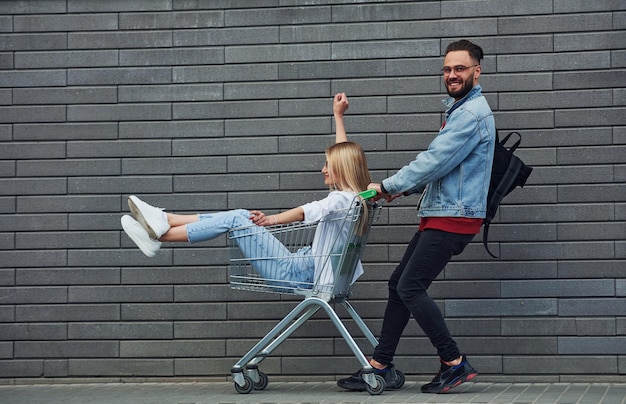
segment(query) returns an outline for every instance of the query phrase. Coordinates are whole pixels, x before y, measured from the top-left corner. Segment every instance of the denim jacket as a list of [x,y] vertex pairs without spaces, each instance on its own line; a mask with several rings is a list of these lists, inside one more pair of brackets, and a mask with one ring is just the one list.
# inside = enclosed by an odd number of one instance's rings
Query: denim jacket
[[424,191],[418,209],[421,217],[453,217],[484,218],[486,213],[486,205],[492,166],[496,132],[493,114],[482,92],[480,85],[476,85],[465,97],[456,102],[451,97],[443,101],[447,106],[445,123],[426,151],[419,153],[413,161],[382,182],[384,189],[390,194],[405,193],[406,195]]

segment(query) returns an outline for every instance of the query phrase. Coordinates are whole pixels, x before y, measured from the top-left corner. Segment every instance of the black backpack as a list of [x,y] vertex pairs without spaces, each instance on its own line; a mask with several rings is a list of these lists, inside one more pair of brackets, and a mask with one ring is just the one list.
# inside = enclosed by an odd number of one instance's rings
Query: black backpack
[[[532,171],[532,167],[528,166],[520,159],[513,154],[521,142],[521,135],[517,132],[510,132],[501,142],[496,133],[496,138],[491,176],[487,201],[487,207],[486,216],[484,220],[483,239],[483,244],[486,250],[492,257],[497,258],[497,256],[491,253],[488,247],[488,236],[489,226],[497,211],[502,199],[517,187],[523,187]],[[512,135],[516,135],[520,138],[508,149],[504,146]]]

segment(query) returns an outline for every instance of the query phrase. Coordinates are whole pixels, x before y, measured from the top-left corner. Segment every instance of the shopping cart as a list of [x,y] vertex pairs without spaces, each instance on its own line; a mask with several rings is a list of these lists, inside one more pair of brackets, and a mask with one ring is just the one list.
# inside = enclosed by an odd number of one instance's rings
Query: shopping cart
[[230,274],[230,284],[233,289],[274,293],[302,295],[304,299],[243,357],[231,369],[235,390],[246,395],[253,390],[262,390],[268,385],[268,376],[258,369],[258,365],[273,351],[320,309],[324,309],[361,365],[363,378],[368,392],[373,395],[381,394],[385,389],[385,380],[379,375],[375,375],[373,369],[332,307],[332,303],[342,305],[370,343],[376,347],[377,340],[361,318],[346,299],[350,296],[352,283],[359,274],[360,260],[372,223],[378,219],[382,204],[370,201],[377,193],[372,190],[363,192],[355,198],[350,208],[333,212],[317,223],[294,223],[269,227],[247,226],[229,231],[229,239],[231,243]]

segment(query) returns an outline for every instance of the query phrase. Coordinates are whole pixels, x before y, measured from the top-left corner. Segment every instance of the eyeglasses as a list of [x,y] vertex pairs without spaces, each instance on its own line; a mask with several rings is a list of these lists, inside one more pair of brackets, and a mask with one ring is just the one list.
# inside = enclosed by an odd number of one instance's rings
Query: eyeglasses
[[456,75],[461,74],[465,72],[466,70],[470,68],[479,66],[479,64],[477,64],[470,66],[466,66],[460,65],[452,67],[447,67],[447,66],[441,69],[442,73],[446,76],[450,75],[453,70]]

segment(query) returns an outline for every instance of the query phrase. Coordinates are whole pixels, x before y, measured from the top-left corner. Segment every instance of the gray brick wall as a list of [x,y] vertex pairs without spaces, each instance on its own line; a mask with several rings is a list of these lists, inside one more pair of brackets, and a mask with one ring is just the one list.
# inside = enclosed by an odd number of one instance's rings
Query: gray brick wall
[[[444,47],[453,40],[466,37],[482,45],[486,53],[481,80],[501,134],[516,130],[524,134],[520,155],[535,168],[528,185],[508,196],[491,231],[491,246],[501,258],[490,259],[477,239],[447,267],[431,289],[460,345],[486,380],[624,380],[626,373],[626,51],[626,3],[617,0],[447,1],[325,1],[149,0],[122,1],[34,0],[0,2],[0,375],[1,379],[44,378],[212,377],[226,380],[232,365],[297,303],[295,298],[231,290],[228,283],[228,247],[224,237],[194,246],[167,244],[155,259],[145,258],[121,231],[119,222],[129,194],[137,194],[154,204],[178,212],[212,211],[243,207],[279,211],[325,195],[319,171],[333,132],[331,95],[346,91],[352,104],[345,122],[352,138],[364,145],[376,181],[392,173],[425,148],[441,124],[444,93],[439,73]],[[376,335],[380,331],[388,278],[416,227],[415,196],[390,203],[372,232],[365,258],[366,273],[354,288],[353,304]],[[261,365],[269,375],[333,377],[350,373],[359,365],[328,319],[319,314]],[[409,377],[431,375],[437,366],[433,349],[417,325],[409,323],[395,362]],[[367,341],[356,331],[357,342],[370,355]]]

